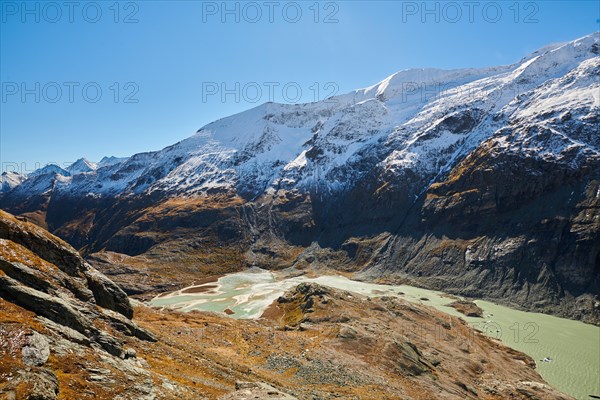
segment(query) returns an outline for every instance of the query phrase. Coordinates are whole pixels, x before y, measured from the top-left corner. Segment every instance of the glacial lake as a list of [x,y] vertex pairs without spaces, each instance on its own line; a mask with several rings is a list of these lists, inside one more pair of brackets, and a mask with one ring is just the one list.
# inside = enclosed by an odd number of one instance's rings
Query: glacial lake
[[[268,306],[287,290],[303,282],[314,282],[322,285],[372,297],[386,296],[397,296],[411,302],[432,306],[445,313],[461,317],[474,327],[493,337],[500,339],[508,346],[527,354],[536,360],[538,372],[549,384],[578,399],[591,399],[590,395],[600,396],[600,327],[543,314],[519,311],[489,302],[477,300],[476,304],[484,310],[484,318],[466,317],[447,305],[453,301],[445,293],[403,285],[384,285],[354,281],[341,276],[321,276],[316,278],[298,277],[279,279],[277,273],[258,269],[222,276],[216,282],[202,284],[159,296],[150,301],[151,306],[172,308],[184,311],[198,310],[223,313],[226,308],[234,312],[230,317],[240,319],[257,319]],[[548,357],[551,362],[543,362]]]

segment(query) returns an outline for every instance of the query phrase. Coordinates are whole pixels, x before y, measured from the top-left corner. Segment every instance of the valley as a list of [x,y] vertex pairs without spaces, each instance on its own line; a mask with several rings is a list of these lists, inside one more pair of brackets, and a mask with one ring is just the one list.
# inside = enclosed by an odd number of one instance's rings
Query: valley
[[454,69],[416,68],[402,70],[369,87],[309,103],[285,104],[269,102],[207,124],[187,138],[160,150],[92,161],[83,158],[65,167],[49,164],[32,172],[4,171],[0,183],[0,398],[9,400],[304,399],[476,400],[587,399],[600,394],[600,36],[597,32],[575,40],[548,45],[509,65]]
[[[477,300],[483,318],[465,316],[449,306],[457,297],[434,291],[403,285],[396,286],[356,281],[346,277],[291,270],[276,272],[256,269],[198,281],[194,286],[159,295],[150,302],[153,308],[136,301],[129,302],[119,288],[88,267],[68,245],[33,225],[2,213],[0,228],[2,239],[0,294],[3,363],[1,393],[8,396],[45,396],[49,398],[69,398],[75,389],[79,398],[230,398],[247,398],[242,393],[278,393],[276,398],[335,398],[341,394],[348,398],[477,398],[567,398],[552,392],[535,370],[554,386],[580,400],[597,389],[599,327],[545,315],[523,312]],[[78,281],[76,269],[84,268],[94,301]],[[59,263],[65,272],[53,272],[54,279],[44,275],[55,269],[51,262]],[[89,313],[99,321],[84,329]],[[98,307],[88,301],[119,311],[120,315]],[[55,394],[41,394],[39,390],[56,390]],[[472,371],[465,375],[462,363]],[[40,382],[28,387],[27,382]],[[129,388],[130,381],[139,383]]]
[[[468,326],[462,319],[391,296],[371,299],[306,281],[289,289],[273,303],[260,319],[250,320],[235,319],[213,313],[158,310],[128,299],[116,285],[90,266],[67,244],[36,226],[0,211],[0,333],[0,395],[8,399],[227,399],[267,398],[272,399],[338,398],[359,399],[458,399],[542,398],[571,399],[547,385],[534,369],[536,364],[531,357],[507,347]],[[422,335],[422,329],[437,327],[441,335]]]
[[[477,69],[414,69],[401,71],[372,86],[318,102],[302,104],[267,103],[204,126],[191,137],[159,151],[136,154],[126,158],[106,157],[96,164],[82,159],[67,170],[52,164],[25,176],[15,173],[3,174],[0,208],[39,224],[79,249],[86,258],[125,287],[129,294],[161,292],[191,279],[239,271],[252,266],[273,270],[296,267],[358,272],[366,279],[396,281],[598,324],[600,285],[600,146],[597,128],[600,118],[598,37],[595,33],[570,42],[547,46],[510,65]],[[407,90],[416,86],[435,91],[433,97]]]

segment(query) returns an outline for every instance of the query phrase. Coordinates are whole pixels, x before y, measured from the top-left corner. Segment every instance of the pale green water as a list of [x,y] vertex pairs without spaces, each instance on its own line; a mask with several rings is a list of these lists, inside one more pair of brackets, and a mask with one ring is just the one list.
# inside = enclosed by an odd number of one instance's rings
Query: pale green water
[[[218,287],[209,292],[194,294],[183,294],[179,291],[152,300],[150,305],[171,307],[186,311],[195,310],[222,312],[227,308],[234,311],[233,318],[258,318],[267,306],[287,290],[302,282],[314,282],[327,286],[373,297],[385,295],[395,295],[412,302],[426,304],[452,315],[459,316],[489,335],[500,339],[509,346],[530,355],[537,363],[539,372],[547,382],[562,391],[580,399],[590,399],[589,394],[600,395],[600,328],[575,321],[542,314],[519,311],[484,301],[475,301],[484,311],[484,318],[474,318],[466,317],[447,305],[451,300],[439,292],[404,285],[392,286],[353,281],[341,276],[323,276],[312,279],[303,276],[278,280],[276,275],[268,271],[256,269],[252,271],[227,275],[210,284]],[[551,358],[552,362],[541,362],[545,357]],[[426,297],[427,301],[419,300]]]

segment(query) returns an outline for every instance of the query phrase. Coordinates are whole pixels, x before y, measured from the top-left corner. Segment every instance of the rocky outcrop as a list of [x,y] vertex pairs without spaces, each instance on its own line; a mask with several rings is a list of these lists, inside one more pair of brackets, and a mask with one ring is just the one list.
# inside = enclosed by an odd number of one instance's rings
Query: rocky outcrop
[[[118,286],[97,271],[84,261],[77,251],[65,242],[33,224],[15,219],[0,209],[0,239],[4,239],[27,249],[43,260],[57,267],[64,275],[64,281],[78,299],[88,301],[91,294],[98,305],[121,313],[131,319],[133,312],[128,297]],[[44,282],[42,277],[38,282]]]
[[96,303],[100,306],[117,312],[128,318],[133,318],[133,310],[129,302],[129,299],[124,291],[105,276],[93,268],[88,265],[87,264],[84,273],[87,280],[88,286],[94,295]]
[[483,317],[483,310],[479,307],[473,302],[464,300],[457,300],[447,305],[454,308],[460,312],[464,315],[470,317],[476,317],[480,318]]
[[401,342],[397,342],[389,343],[384,350],[386,355],[395,359],[396,363],[395,367],[399,369],[400,373],[403,373],[411,375],[420,375],[425,373],[434,371],[436,369],[431,362],[426,359],[416,345],[408,341]]
[[130,319],[134,314],[128,297],[118,286],[86,263],[72,247],[34,225],[20,221],[0,210],[0,296],[26,309],[85,335],[91,338],[103,338],[102,342],[113,352],[117,352],[118,346],[97,328],[91,320],[98,318],[104,319],[122,332],[148,340],[152,340],[152,335],[137,327]]
[[5,276],[0,276],[0,295],[3,298],[37,314],[45,317],[61,325],[66,326],[81,333],[89,332],[89,329],[93,327],[92,322],[84,314],[81,310],[77,310],[72,303],[57,296],[50,295],[25,286],[16,280]]
[[[0,210],[0,323],[0,357],[4,366],[6,360],[11,367],[0,369],[0,374],[9,378],[4,384],[0,384],[0,394],[8,398],[29,399],[57,399],[59,394],[58,378],[54,371],[61,368],[69,368],[68,354],[80,354],[89,357],[89,362],[100,354],[104,357],[113,357],[117,360],[125,359],[128,353],[123,349],[128,337],[143,341],[156,341],[155,336],[132,321],[133,310],[128,298],[118,286],[83,261],[76,251],[64,242],[34,225],[17,219]],[[86,370],[81,364],[80,373]]]

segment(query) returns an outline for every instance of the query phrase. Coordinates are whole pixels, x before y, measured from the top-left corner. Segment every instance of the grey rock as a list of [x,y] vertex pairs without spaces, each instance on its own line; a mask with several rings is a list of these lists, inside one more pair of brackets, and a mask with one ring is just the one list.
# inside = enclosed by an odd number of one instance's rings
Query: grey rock
[[45,293],[22,285],[17,281],[7,276],[0,276],[0,296],[22,307],[45,317],[59,324],[67,326],[81,333],[85,332],[92,326],[91,322],[71,305],[64,300],[54,296],[51,296]]
[[[8,276],[26,285],[38,290],[46,292],[51,288],[51,284],[38,273],[31,268],[18,262],[11,262],[0,257],[0,270],[4,271]],[[0,240],[0,245],[3,245],[4,240]]]
[[24,400],[54,400],[58,398],[59,389],[58,380],[54,373],[46,369],[35,369],[28,371],[22,371],[15,379],[14,386],[18,385],[20,382],[24,382],[30,388]]
[[7,239],[19,244],[27,248],[43,259],[59,267],[62,271],[71,276],[81,276],[84,269],[82,259],[78,252],[72,247],[62,240],[47,234],[46,231],[32,224],[28,224],[21,221],[11,220],[2,218],[0,221],[0,238]]
[[[80,300],[87,301],[92,300],[92,295],[98,305],[117,311],[129,318],[133,317],[133,310],[125,293],[116,284],[87,264],[76,250],[68,244],[55,236],[50,235],[40,227],[10,218],[0,218],[0,239],[10,240],[25,247],[46,261],[57,266],[60,270],[73,279],[65,279],[65,286],[75,294]],[[21,276],[33,279],[30,274]],[[86,282],[89,289],[84,286],[82,282]],[[39,280],[36,285],[44,285]]]
[[86,346],[88,346],[91,344],[90,339],[81,333],[73,329],[63,325],[58,324],[53,321],[43,317],[37,317],[42,321],[46,327],[61,337],[67,340],[67,341]]
[[103,312],[103,316],[106,317],[114,328],[130,336],[136,337],[142,340],[156,342],[156,337],[152,333],[147,330],[140,327],[132,321],[124,317],[123,315],[113,311],[105,309]]
[[420,375],[424,373],[429,372],[434,369],[433,365],[427,361],[421,352],[412,342],[405,341],[397,344],[397,342],[392,345],[394,347],[391,354],[395,354],[396,363],[400,370],[400,371],[409,375]]
[[92,291],[97,304],[103,307],[120,313],[128,318],[133,318],[133,309],[129,301],[127,294],[117,285],[105,276],[87,264],[86,263],[84,273],[87,279],[88,285]]
[[41,366],[48,360],[50,353],[49,343],[45,336],[35,331],[32,331],[26,335],[27,344],[22,349],[22,360],[27,365]]
[[351,327],[347,326],[342,326],[339,332],[338,336],[342,339],[352,340],[357,338],[357,334],[356,330]]
[[105,332],[101,331],[96,331],[93,337],[94,341],[110,354],[119,357],[121,357],[123,353],[123,343],[119,340]]
[[137,357],[137,353],[135,349],[131,348],[126,348],[124,352],[124,359],[130,359],[135,358]]

